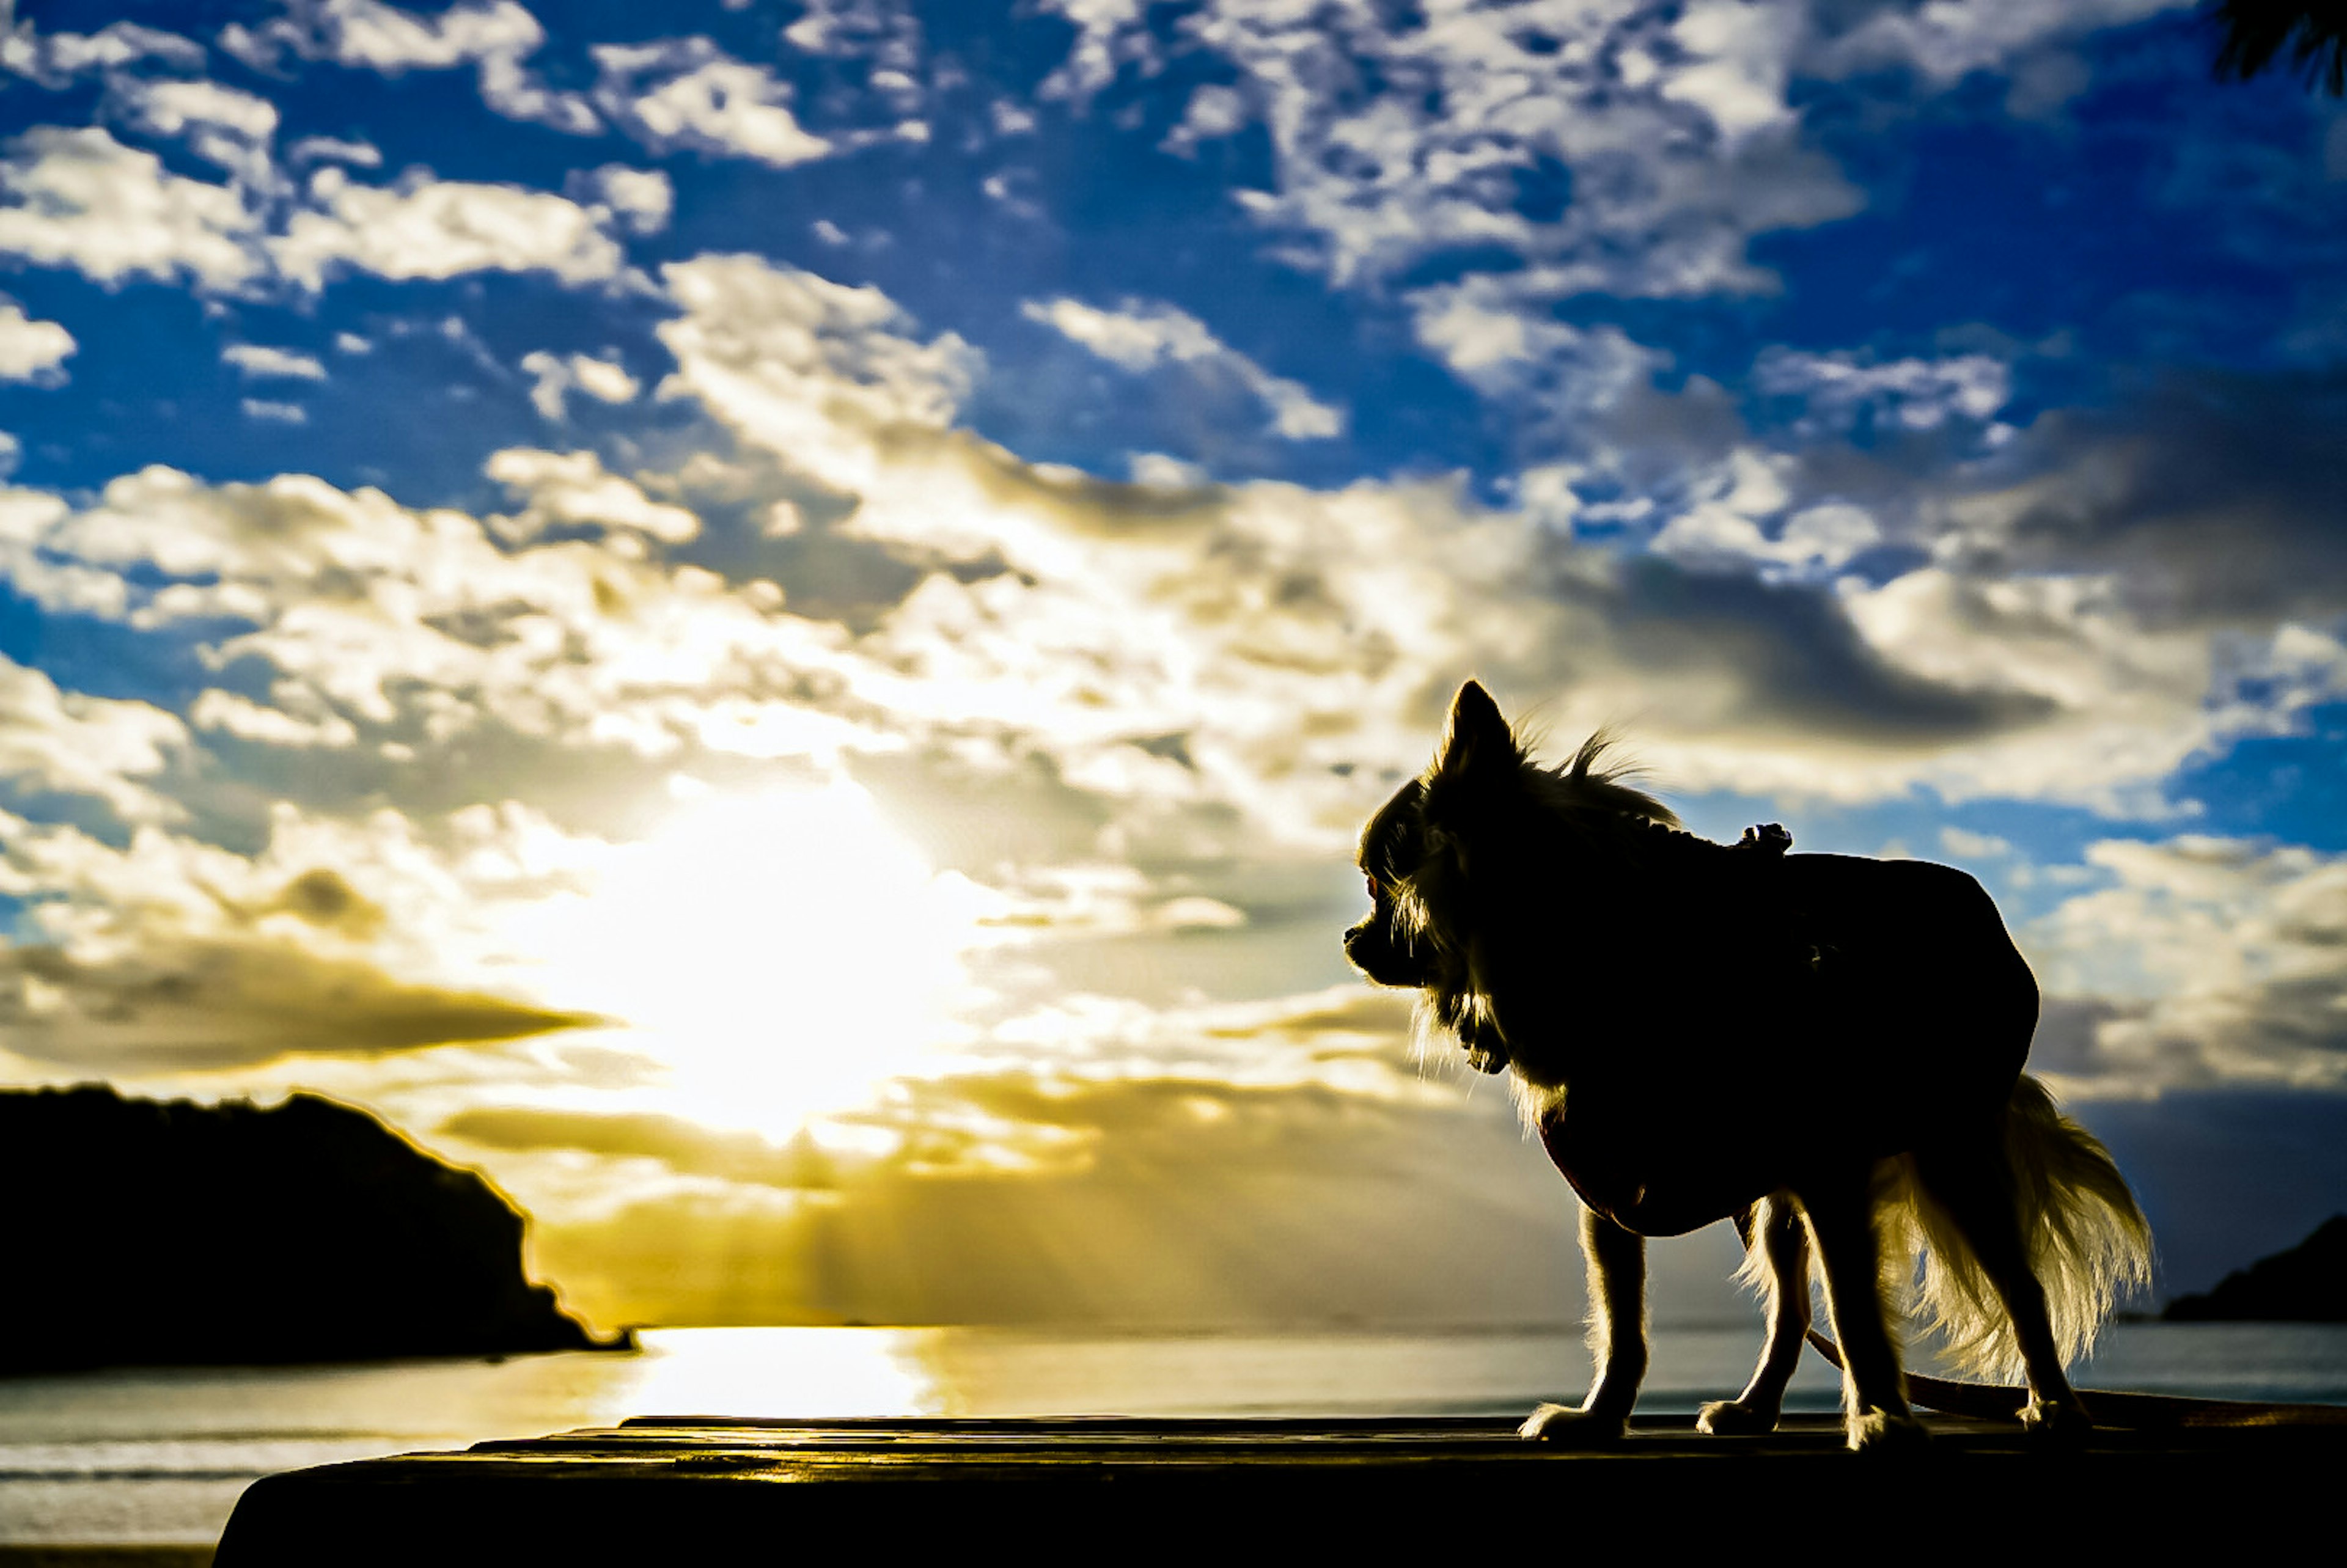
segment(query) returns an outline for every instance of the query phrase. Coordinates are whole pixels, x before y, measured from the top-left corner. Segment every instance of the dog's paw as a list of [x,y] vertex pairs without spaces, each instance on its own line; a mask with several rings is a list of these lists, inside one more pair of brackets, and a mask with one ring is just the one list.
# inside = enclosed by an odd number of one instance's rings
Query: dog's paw
[[2046,1400],[2034,1397],[2019,1415],[2028,1439],[2034,1446],[2055,1449],[2082,1448],[2092,1435],[2093,1422],[2084,1405],[2074,1396],[2065,1399]]
[[1543,1403],[1518,1428],[1518,1434],[1522,1439],[1577,1447],[1599,1447],[1619,1442],[1627,1435],[1627,1419],[1623,1415],[1604,1411],[1586,1410],[1552,1403]]
[[1758,1408],[1736,1399],[1706,1403],[1701,1407],[1696,1422],[1697,1430],[1704,1434],[1720,1436],[1765,1435],[1775,1431],[1780,1413],[1774,1408]]
[[1919,1450],[1929,1443],[1929,1433],[1919,1419],[1908,1411],[1894,1413],[1878,1407],[1870,1407],[1848,1418],[1846,1423],[1847,1445],[1851,1451],[1865,1453],[1892,1453]]

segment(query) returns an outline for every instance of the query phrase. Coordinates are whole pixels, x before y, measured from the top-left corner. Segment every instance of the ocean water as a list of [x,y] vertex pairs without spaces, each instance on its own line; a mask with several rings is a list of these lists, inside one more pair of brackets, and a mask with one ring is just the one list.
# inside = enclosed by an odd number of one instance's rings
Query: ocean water
[[[1576,1399],[1588,1377],[1587,1355],[1574,1332],[1161,1336],[1074,1336],[970,1328],[712,1328],[647,1332],[642,1352],[285,1368],[126,1369],[48,1378],[0,1378],[0,1545],[52,1542],[210,1542],[245,1485],[272,1471],[612,1423],[628,1415],[1156,1414],[1519,1414],[1542,1399]],[[2347,1404],[2347,1326],[2118,1324],[2077,1378],[2083,1386],[2213,1397]],[[1754,1328],[1658,1328],[1642,1413],[1684,1412],[1739,1389],[1758,1348]],[[1839,1394],[1835,1373],[1812,1353],[1793,1385],[1793,1409],[1830,1410]]]

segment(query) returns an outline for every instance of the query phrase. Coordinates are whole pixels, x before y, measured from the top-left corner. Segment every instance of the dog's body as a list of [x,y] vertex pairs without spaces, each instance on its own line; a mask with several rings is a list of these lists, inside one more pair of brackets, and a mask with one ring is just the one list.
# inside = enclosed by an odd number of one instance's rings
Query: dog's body
[[1679,833],[1668,811],[1596,768],[1598,743],[1556,771],[1531,763],[1487,694],[1471,682],[1460,692],[1440,755],[1372,820],[1361,846],[1376,908],[1347,935],[1347,953],[1374,981],[1422,989],[1430,1028],[1457,1039],[1482,1071],[1512,1070],[1528,1122],[1583,1200],[1598,1378],[1579,1410],[1543,1405],[1525,1425],[1526,1436],[1608,1438],[1621,1433],[1645,1368],[1643,1240],[1735,1218],[1752,1248],[1747,1267],[1767,1292],[1770,1332],[1759,1368],[1741,1398],[1705,1409],[1707,1431],[1772,1429],[1809,1322],[1809,1257],[1814,1245],[1843,1353],[1851,1446],[1867,1448],[1918,1437],[1880,1297],[1886,1255],[1901,1276],[1924,1253],[1923,1302],[1974,1370],[2024,1370],[2033,1426],[2080,1431],[2088,1419],[2063,1375],[2063,1360],[2091,1340],[2116,1294],[2147,1270],[2147,1227],[2108,1155],[2021,1071],[2037,1017],[2037,986],[1984,891],[1964,873],[1928,863],[1772,854],[1766,840],[1724,847]]

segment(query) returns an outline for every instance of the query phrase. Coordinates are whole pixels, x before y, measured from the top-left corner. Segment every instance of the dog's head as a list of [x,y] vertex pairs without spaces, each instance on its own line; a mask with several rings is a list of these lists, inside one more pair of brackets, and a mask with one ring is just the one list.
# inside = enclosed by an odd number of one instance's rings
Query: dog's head
[[1551,770],[1532,762],[1487,691],[1471,680],[1457,692],[1435,759],[1424,774],[1402,786],[1364,829],[1358,856],[1373,907],[1344,937],[1347,957],[1375,983],[1423,989],[1430,1025],[1458,1040],[1478,1070],[1497,1073],[1512,1056],[1493,1020],[1481,952],[1556,938],[1576,908],[1600,905],[1598,889],[1614,877],[1624,843],[1650,825],[1676,825],[1670,811],[1596,765],[1607,746],[1603,735],[1590,738],[1564,765]]
[[1468,885],[1468,863],[1484,836],[1474,819],[1504,803],[1505,783],[1525,767],[1525,758],[1494,702],[1481,685],[1470,681],[1454,698],[1445,738],[1426,774],[1406,783],[1372,818],[1362,834],[1358,857],[1372,904],[1370,913],[1344,934],[1347,957],[1378,984],[1425,989],[1436,1026],[1458,1038],[1479,1070],[1496,1073],[1507,1064],[1507,1052],[1479,999],[1471,979],[1471,933],[1462,927],[1457,906]]

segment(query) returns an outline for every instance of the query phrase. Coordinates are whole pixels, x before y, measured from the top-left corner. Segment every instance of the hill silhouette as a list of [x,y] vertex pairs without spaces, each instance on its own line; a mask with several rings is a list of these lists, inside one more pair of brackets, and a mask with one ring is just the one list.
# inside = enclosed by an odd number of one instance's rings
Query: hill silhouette
[[128,1099],[103,1086],[66,1090],[0,1091],[0,1187],[11,1200],[0,1236],[0,1372],[20,1373],[124,1364],[253,1364],[622,1348],[597,1337],[522,1269],[525,1215],[478,1174],[432,1157],[369,1113],[303,1092],[273,1108]]
[[2162,1317],[2169,1321],[2270,1321],[2347,1322],[2347,1214],[2334,1215],[2295,1246],[2228,1275],[2209,1293],[2181,1296],[2168,1306]]

